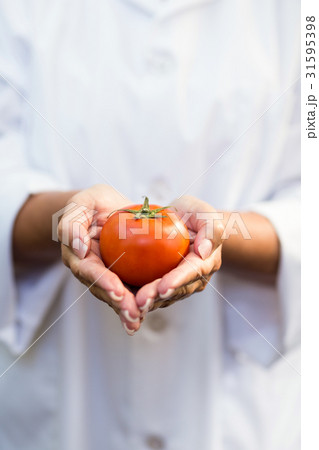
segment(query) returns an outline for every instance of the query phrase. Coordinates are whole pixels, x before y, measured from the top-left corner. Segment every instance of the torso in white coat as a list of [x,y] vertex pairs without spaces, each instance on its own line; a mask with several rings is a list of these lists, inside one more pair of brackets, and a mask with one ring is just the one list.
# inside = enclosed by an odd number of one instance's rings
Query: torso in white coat
[[[2,253],[2,289],[0,305],[0,367],[2,372],[77,299],[78,300],[0,380],[1,412],[0,447],[6,449],[45,450],[49,449],[108,450],[144,449],[191,450],[294,450],[298,448],[299,375],[291,366],[298,365],[299,319],[299,278],[298,215],[299,149],[298,84],[299,2],[215,0],[165,1],[128,0],[90,1],[57,0],[50,2],[38,1],[16,8],[9,2],[4,2],[0,26],[1,74],[29,100],[28,105],[6,81],[1,84],[0,105],[5,114],[0,120],[0,149],[3,160],[1,199],[9,204],[1,219],[7,251]],[[102,182],[111,184],[137,203],[144,194],[163,205],[185,192],[198,196],[220,209],[255,210],[267,216],[275,225],[283,247],[278,281],[241,273],[218,273],[205,291],[171,307],[148,315],[140,331],[132,338],[126,336],[112,310],[92,297],[61,264],[46,268],[28,268],[14,279],[10,256],[10,232],[15,215],[29,193],[52,189],[80,189]],[[288,359],[290,366],[274,349],[272,345]]]

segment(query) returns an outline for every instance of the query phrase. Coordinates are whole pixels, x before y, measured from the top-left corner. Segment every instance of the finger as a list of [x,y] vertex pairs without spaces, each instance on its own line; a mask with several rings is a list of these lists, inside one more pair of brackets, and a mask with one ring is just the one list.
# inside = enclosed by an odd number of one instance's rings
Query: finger
[[88,234],[91,239],[99,240],[100,238],[101,233],[102,229],[102,226],[101,226],[91,225],[88,230]]
[[151,310],[152,311],[158,308],[164,308],[170,306],[178,301],[183,300],[187,298],[193,294],[193,293],[202,291],[205,287],[208,281],[204,278],[201,278],[187,285],[181,286],[173,291],[171,298],[167,299],[163,299],[159,298],[160,299],[155,300],[153,307]]
[[123,326],[128,335],[132,336],[140,327],[140,312],[136,304],[134,295],[130,291],[126,289],[125,291],[124,298],[120,304],[120,319]]
[[190,242],[191,243],[193,243],[194,242],[197,235],[197,233],[191,229],[189,227],[188,229],[189,236]]
[[197,235],[194,242],[194,249],[197,254],[204,260],[208,258],[222,243],[222,235],[224,231],[224,226],[221,220],[215,220],[213,216],[212,218],[208,218],[200,224]]
[[112,308],[115,312],[115,313],[119,315],[120,313],[120,309],[117,303],[110,298],[104,290],[97,286],[93,285],[89,289],[93,296],[98,299],[102,301]]
[[69,247],[62,245],[62,259],[65,265],[69,267],[74,275],[83,283],[88,286],[94,283],[97,286],[104,290],[111,299],[118,302],[124,298],[125,289],[119,277],[113,272],[104,266],[101,260],[96,255],[91,252],[87,258],[80,260],[72,251]]
[[175,289],[181,286],[186,285],[198,279],[202,276],[204,267],[203,262],[193,251],[186,256],[178,266],[167,274],[165,274],[158,285],[158,292],[161,298],[166,299],[171,297]]
[[91,244],[91,238],[88,231],[93,221],[94,214],[95,212],[84,206],[79,205],[62,216],[58,226],[58,237],[61,243],[65,245],[71,246],[75,254],[82,260],[89,252]]
[[222,235],[224,231],[223,218],[223,213],[215,210],[212,206],[207,203],[192,196],[182,196],[182,197],[174,201],[173,204],[178,210],[191,212],[186,224],[189,229],[196,233],[194,244],[195,253],[200,256],[203,260],[207,259],[212,253],[222,242]]
[[70,268],[73,274],[84,284],[90,287],[90,291],[99,299],[110,305],[120,316],[123,325],[128,334],[131,334],[139,329],[140,325],[140,312],[136,304],[134,295],[129,290],[125,288],[118,276],[110,270],[104,266],[97,256],[91,252],[87,258],[81,260],[67,247],[63,245],[63,260]]
[[157,280],[147,284],[140,288],[136,294],[136,303],[140,311],[142,312],[143,316],[150,310],[152,309],[154,302],[155,298],[159,297],[158,296],[158,286],[161,281],[161,279],[157,279]]

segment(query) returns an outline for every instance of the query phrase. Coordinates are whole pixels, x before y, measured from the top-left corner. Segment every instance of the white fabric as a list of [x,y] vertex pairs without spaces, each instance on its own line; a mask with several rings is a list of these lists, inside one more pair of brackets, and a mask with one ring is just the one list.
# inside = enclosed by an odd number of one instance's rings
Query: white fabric
[[[299,2],[288,0],[145,1],[141,0],[67,0],[18,2],[0,1],[0,73],[33,104],[33,108],[0,76],[1,232],[0,365],[1,373],[61,314],[86,290],[60,263],[50,267],[29,267],[15,275],[11,255],[11,234],[15,216],[30,193],[48,190],[81,189],[99,182],[110,183],[136,202],[146,193],[156,202],[166,203],[186,191],[221,209],[256,210],[273,222],[281,242],[281,263],[277,279],[223,271],[213,277],[212,284],[279,351],[298,368],[299,330],[299,89],[297,84],[285,91],[299,77]],[[125,335],[114,313],[87,293],[0,379],[0,447],[7,450],[132,449],[163,448],[170,450],[294,450],[299,448],[299,374],[210,286],[205,291],[177,305],[149,314],[140,332],[132,338]]]

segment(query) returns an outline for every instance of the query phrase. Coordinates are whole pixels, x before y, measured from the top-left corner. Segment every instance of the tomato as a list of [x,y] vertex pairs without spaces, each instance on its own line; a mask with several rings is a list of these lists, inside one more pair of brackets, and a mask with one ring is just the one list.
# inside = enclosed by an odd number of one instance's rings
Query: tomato
[[180,218],[168,207],[161,207],[157,205],[149,205],[147,196],[143,205],[132,205],[122,210],[116,211],[109,216],[101,231],[100,242],[100,251],[104,264],[117,274],[123,282],[135,286],[141,286],[161,277],[168,272],[175,268],[188,252],[189,248],[189,234],[187,228]]

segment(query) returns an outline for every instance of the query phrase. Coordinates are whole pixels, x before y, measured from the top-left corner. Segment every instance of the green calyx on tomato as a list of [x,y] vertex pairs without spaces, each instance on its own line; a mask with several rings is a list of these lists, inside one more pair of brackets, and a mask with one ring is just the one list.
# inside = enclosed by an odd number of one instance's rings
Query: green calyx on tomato
[[162,207],[154,209],[150,209],[149,203],[149,199],[146,195],[145,198],[144,203],[142,207],[138,209],[122,209],[114,211],[107,217],[109,217],[115,212],[119,211],[120,212],[126,212],[134,214],[134,218],[137,219],[141,219],[146,218],[144,219],[160,218],[167,217],[162,215],[158,215],[158,213],[170,207],[168,206]]

